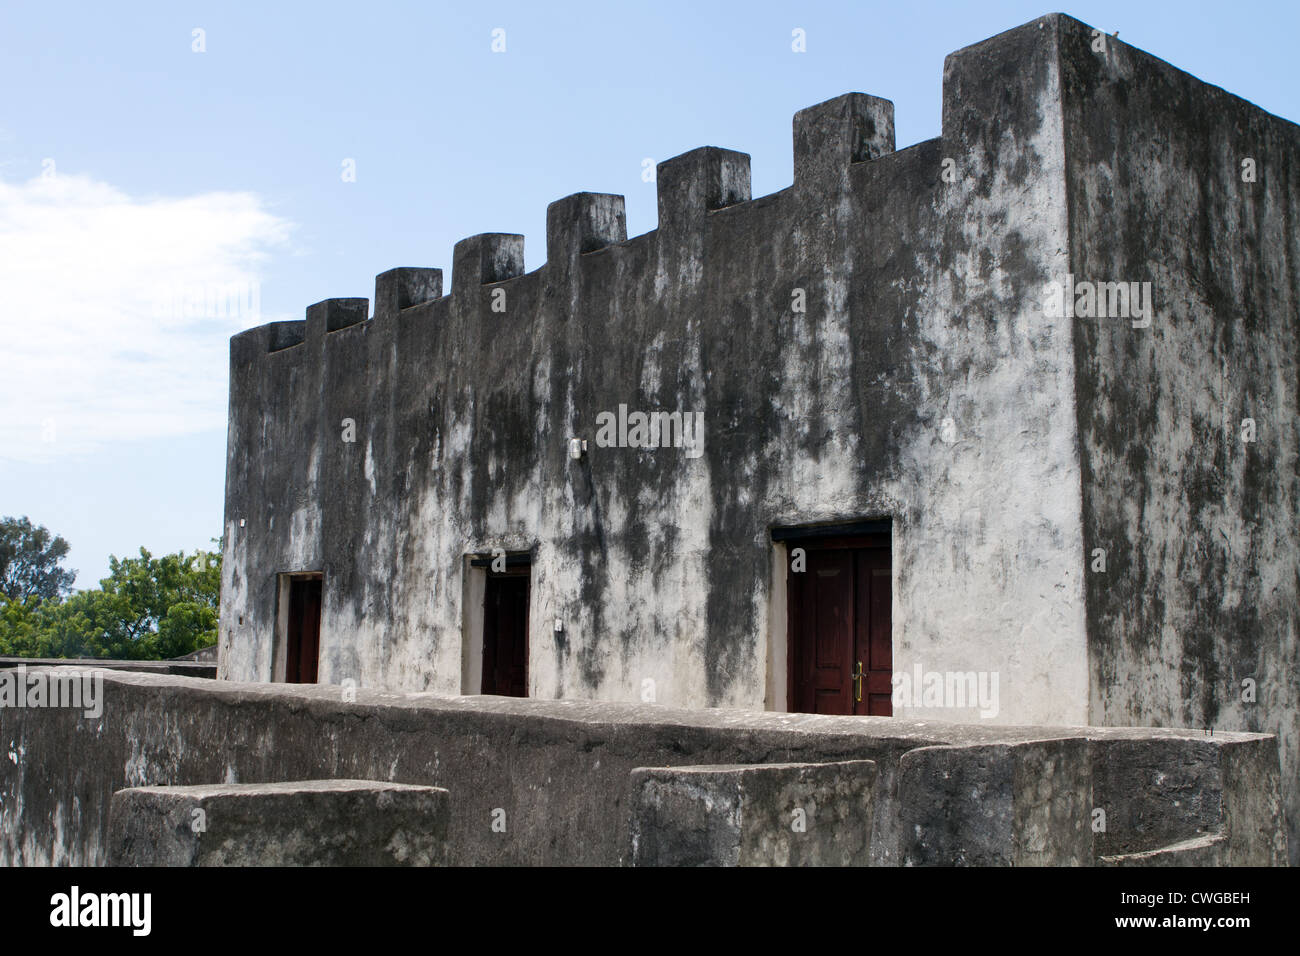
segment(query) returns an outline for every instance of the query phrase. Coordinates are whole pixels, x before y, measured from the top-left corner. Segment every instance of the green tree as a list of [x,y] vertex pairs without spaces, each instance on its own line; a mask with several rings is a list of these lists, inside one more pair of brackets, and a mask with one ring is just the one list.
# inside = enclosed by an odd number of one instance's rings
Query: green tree
[[33,526],[27,517],[20,518],[0,517],[0,594],[16,602],[28,598],[54,599],[67,592],[75,579],[76,572],[64,569],[61,565],[69,550],[68,542],[61,537],[52,535],[44,526]]
[[49,642],[42,628],[43,621],[40,613],[43,602],[41,598],[28,598],[13,600],[0,593],[0,656],[43,657],[49,656]]
[[180,552],[156,558],[142,547],[138,558],[110,558],[110,575],[100,581],[100,589],[81,591],[62,599],[7,601],[0,603],[0,655],[154,660],[180,656],[216,642],[220,583],[220,553],[212,551]]

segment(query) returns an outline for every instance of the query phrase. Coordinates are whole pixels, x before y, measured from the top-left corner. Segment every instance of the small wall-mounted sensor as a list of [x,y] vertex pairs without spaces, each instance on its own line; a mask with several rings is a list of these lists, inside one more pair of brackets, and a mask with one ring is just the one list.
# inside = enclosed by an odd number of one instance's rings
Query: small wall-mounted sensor
[[569,457],[574,460],[580,460],[587,451],[587,440],[575,437],[570,439],[568,443],[569,453]]
[[241,517],[239,524],[241,528],[245,527],[246,521],[246,519],[242,518]]
[[558,633],[562,632],[564,627],[562,619],[556,618],[554,621],[554,631]]

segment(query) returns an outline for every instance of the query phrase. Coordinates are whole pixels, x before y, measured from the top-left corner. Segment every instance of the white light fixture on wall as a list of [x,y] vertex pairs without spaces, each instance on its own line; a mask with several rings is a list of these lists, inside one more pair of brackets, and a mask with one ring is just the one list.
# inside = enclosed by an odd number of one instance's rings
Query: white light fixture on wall
[[587,440],[575,437],[570,439],[568,443],[569,457],[574,460],[580,460],[587,451]]

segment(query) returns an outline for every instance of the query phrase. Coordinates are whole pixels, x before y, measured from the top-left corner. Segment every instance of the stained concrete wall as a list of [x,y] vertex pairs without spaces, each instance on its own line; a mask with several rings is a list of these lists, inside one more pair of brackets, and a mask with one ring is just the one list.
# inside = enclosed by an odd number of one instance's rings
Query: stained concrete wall
[[[1106,571],[1088,575],[1089,723],[1209,727],[1275,733],[1282,744],[1294,863],[1300,863],[1300,638],[1300,446],[1297,362],[1300,358],[1300,128],[1110,37],[1098,40],[1078,21],[1061,21],[1071,265],[1077,280],[1150,282],[1156,311],[1148,328],[1115,318],[1079,319],[1074,328],[1086,547],[1106,550]],[[1255,441],[1243,441],[1242,421],[1255,420]]]
[[[330,300],[308,309],[307,321],[255,328],[233,340],[220,673],[241,681],[272,679],[277,572],[325,571],[321,679],[453,694],[464,690],[464,555],[496,548],[533,554],[530,691],[534,697],[638,700],[648,678],[662,704],[784,709],[780,565],[768,540],[771,527],[873,517],[892,519],[894,668],[997,674],[1000,722],[1207,725],[1277,732],[1284,753],[1294,852],[1300,854],[1300,687],[1297,683],[1297,299],[1300,294],[1296,127],[1068,17],[1051,15],[951,55],[945,65],[942,137],[894,152],[892,106],[861,94],[833,100],[795,116],[795,184],[775,195],[750,199],[747,155],[708,148],[660,164],[658,230],[626,240],[621,198],[578,193],[548,209],[547,263],[524,275],[521,238],[486,234],[457,244],[449,296],[437,270],[401,270],[378,277],[374,319],[363,300]],[[596,447],[595,417],[618,408],[704,413],[704,454]],[[1120,319],[1051,317],[1042,288],[1063,279],[1152,283],[1157,315],[1146,329]],[[979,721],[978,712],[916,709],[910,715]],[[571,436],[589,439],[584,460],[565,457]],[[1256,421],[1256,442],[1239,440],[1245,417]],[[343,418],[356,422],[357,442],[342,442]],[[1106,572],[1090,572],[1095,548],[1106,551]],[[808,312],[792,312],[793,290],[803,289]],[[1241,699],[1246,678],[1257,682],[1255,702]],[[1256,182],[1242,181],[1244,159],[1254,160]]]
[[[704,148],[660,164],[658,230],[626,240],[621,197],[577,194],[548,209],[546,265],[525,275],[520,237],[486,234],[457,244],[450,295],[438,297],[442,277],[429,271],[379,277],[373,320],[363,300],[331,300],[309,308],[306,321],[259,328],[233,339],[221,646],[222,676],[244,681],[272,679],[277,572],[324,571],[321,680],[456,694],[461,687],[464,555],[499,549],[533,554],[530,689],[532,696],[638,700],[648,678],[661,704],[784,709],[784,674],[772,652],[772,527],[885,516],[893,520],[895,665],[901,670],[1001,671],[1001,721],[1085,722],[1088,693],[1072,344],[1068,322],[1045,323],[1026,293],[1066,267],[1065,171],[1056,22],[1050,17],[951,56],[945,68],[943,136],[895,153],[891,103],[854,94],[796,115],[794,185],[751,201],[747,155]],[[704,413],[704,452],[596,447],[596,416],[620,408]],[[570,436],[588,439],[588,455],[576,463],[565,455]],[[947,157],[959,164],[955,183],[940,178]],[[344,418],[356,422],[356,442],[342,441]],[[793,312],[795,290],[802,290],[807,312]]]
[[[103,714],[90,720],[74,709],[0,708],[0,865],[101,864],[106,860],[110,799],[121,788],[358,779],[441,787],[448,791],[447,860],[454,865],[617,864],[629,861],[632,774],[634,769],[871,760],[876,768],[868,864],[1032,862],[1079,865],[1095,854],[1166,849],[1167,843],[1199,838],[1215,841],[1214,861],[1226,864],[1275,864],[1285,860],[1275,738],[1260,735],[1115,728],[992,727],[900,719],[678,709],[657,705],[394,694],[359,690],[349,703],[340,687],[238,683],[123,672],[104,672]],[[986,799],[939,800],[937,781],[957,778],[979,786]],[[1188,803],[1186,766],[1195,766],[1201,800]],[[1093,829],[1096,809],[1106,811],[1107,828],[1100,836]]]
[[225,783],[197,786],[128,788],[114,793],[110,805],[106,865],[143,867],[238,866],[440,866],[447,860],[448,793],[443,789],[385,782],[349,780],[315,780],[252,784]]
[[633,770],[630,778],[628,863],[633,866],[862,866],[869,864],[876,768],[873,761],[843,761],[801,764],[723,765]]

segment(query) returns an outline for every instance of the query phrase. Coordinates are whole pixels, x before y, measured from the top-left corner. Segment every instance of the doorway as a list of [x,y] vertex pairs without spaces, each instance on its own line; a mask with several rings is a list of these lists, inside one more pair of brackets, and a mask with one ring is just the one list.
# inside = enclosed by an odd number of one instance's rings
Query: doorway
[[488,570],[484,582],[482,664],[481,694],[517,697],[528,697],[528,626],[531,565],[516,562],[500,572]]
[[283,646],[284,650],[282,680],[289,683],[317,683],[318,677],[323,576],[316,574],[283,575],[281,592],[287,612],[285,621]]
[[789,558],[787,563],[788,709],[792,712],[844,715],[892,716],[892,577],[890,533],[793,537],[786,540]]

